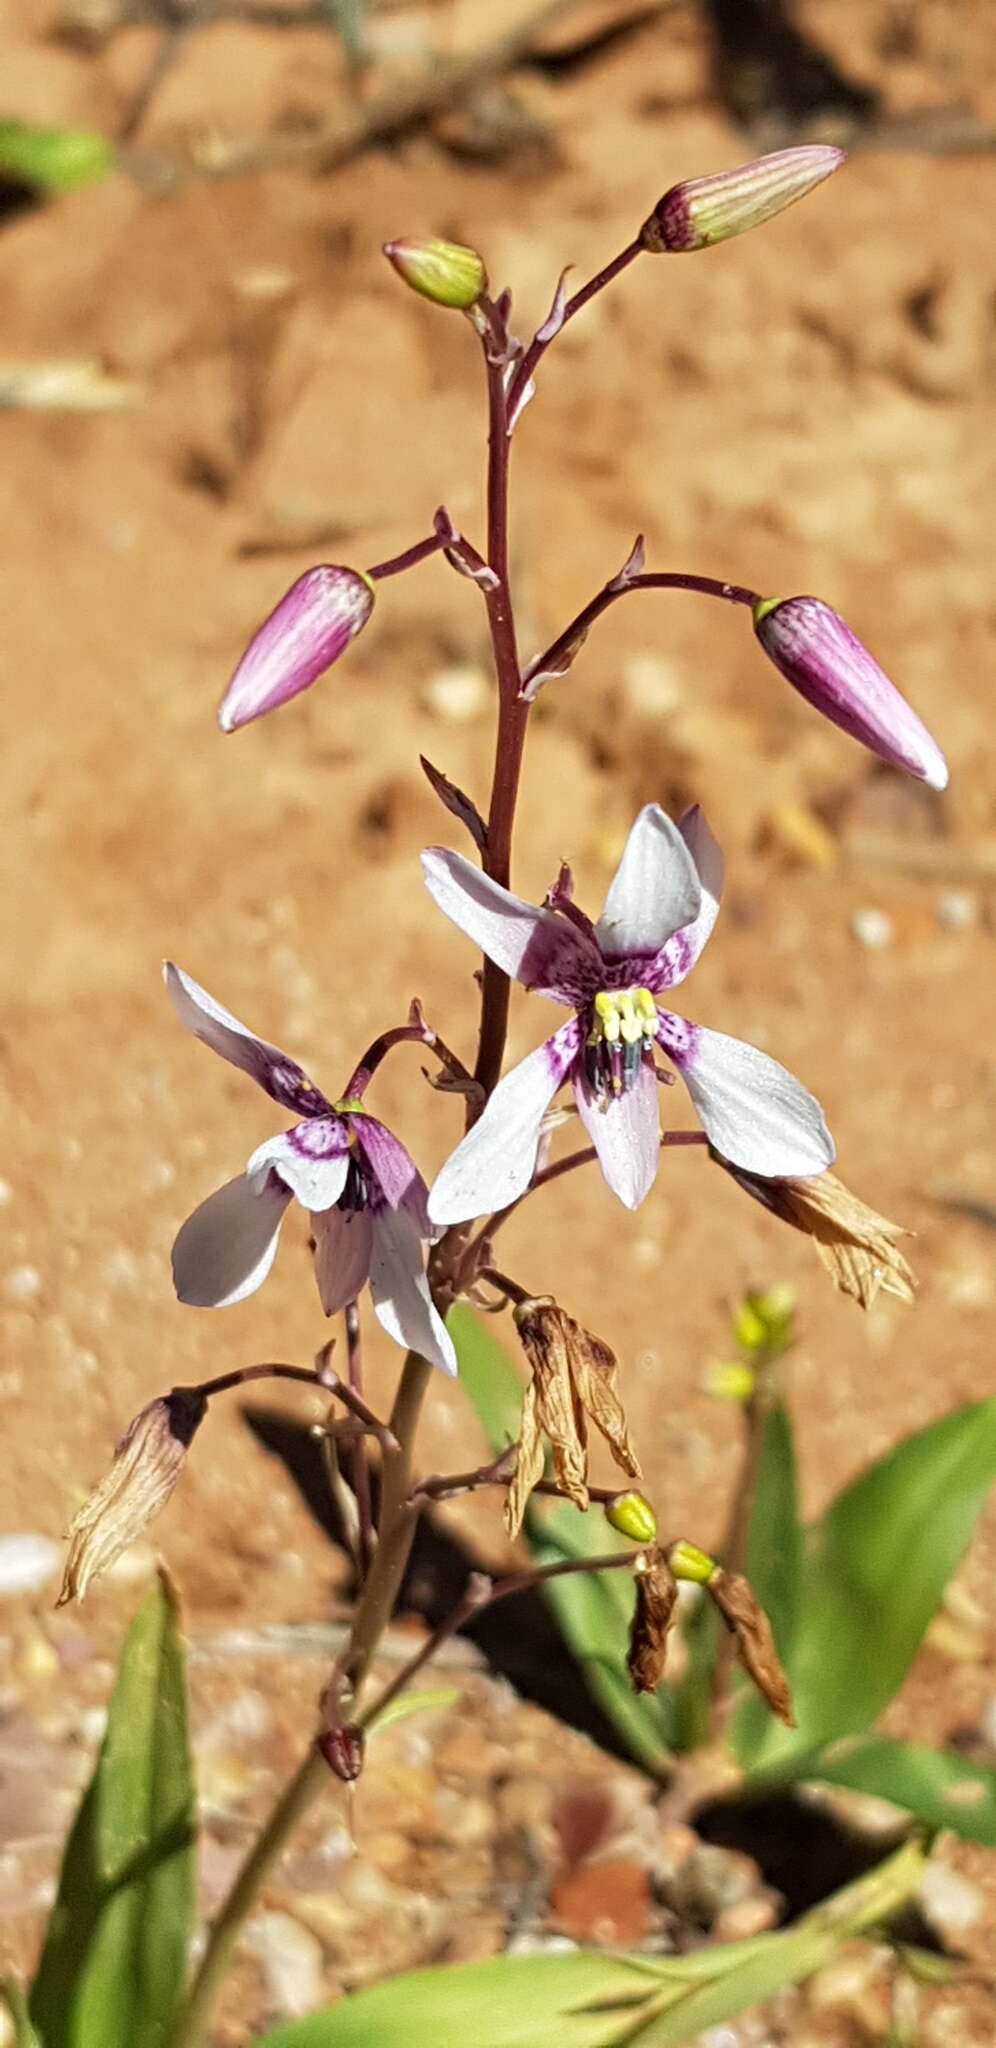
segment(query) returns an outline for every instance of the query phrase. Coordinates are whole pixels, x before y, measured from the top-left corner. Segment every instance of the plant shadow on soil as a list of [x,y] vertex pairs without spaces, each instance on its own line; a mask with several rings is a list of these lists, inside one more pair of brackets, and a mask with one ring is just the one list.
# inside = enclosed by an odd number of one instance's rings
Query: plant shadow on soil
[[[783,1920],[788,1923],[873,1867],[893,1851],[907,1830],[899,1821],[894,1831],[866,1833],[789,1788],[754,1797],[733,1797],[707,1802],[693,1817],[701,1840],[752,1856],[766,1883],[784,1899]],[[467,1621],[459,1632],[477,1647],[492,1672],[507,1681],[518,1695],[584,1735],[604,1751],[630,1764],[632,1760],[611,1724],[589,1693],[582,1667],[558,1631],[541,1593],[528,1590]],[[429,1510],[421,1517],[399,1598],[399,1611],[418,1615],[431,1628],[439,1625],[459,1602],[471,1574],[486,1569],[485,1561]],[[308,1429],[273,1408],[245,1404],[242,1417],[263,1448],[282,1463],[315,1521],[336,1549],[347,1550],[341,1523],[330,1498],[319,1443]],[[934,1930],[915,1907],[908,1907],[891,1927],[895,1940],[943,1953]]]

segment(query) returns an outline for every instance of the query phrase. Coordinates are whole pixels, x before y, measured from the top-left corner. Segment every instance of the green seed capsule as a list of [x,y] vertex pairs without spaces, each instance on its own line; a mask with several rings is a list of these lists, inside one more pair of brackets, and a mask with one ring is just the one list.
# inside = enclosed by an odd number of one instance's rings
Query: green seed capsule
[[718,1569],[716,1560],[685,1540],[679,1540],[670,1547],[667,1554],[667,1561],[676,1579],[703,1585],[708,1583]]
[[657,1521],[650,1504],[641,1493],[629,1491],[616,1496],[605,1508],[606,1517],[611,1526],[621,1534],[640,1544],[650,1543],[655,1540],[657,1533]]

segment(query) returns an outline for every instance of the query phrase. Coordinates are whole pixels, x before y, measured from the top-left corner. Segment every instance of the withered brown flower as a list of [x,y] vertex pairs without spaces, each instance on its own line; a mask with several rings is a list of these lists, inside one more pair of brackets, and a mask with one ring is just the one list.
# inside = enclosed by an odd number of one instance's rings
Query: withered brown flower
[[197,1388],[179,1388],[147,1405],[132,1421],[119,1442],[111,1468],[78,1512],[69,1530],[69,1550],[58,1605],[84,1598],[90,1583],[108,1569],[164,1506],[177,1482],[188,1450],[208,1404]]
[[795,1726],[789,1684],[779,1659],[769,1619],[745,1576],[717,1568],[707,1581],[707,1590],[735,1639],[738,1659],[776,1716],[788,1726]]
[[905,1229],[869,1208],[830,1172],[803,1179],[767,1179],[742,1171],[711,1149],[711,1156],[748,1193],[774,1214],[812,1239],[837,1288],[867,1310],[882,1290],[906,1302],[912,1302],[916,1282],[911,1267],[897,1247]]
[[678,1583],[670,1567],[665,1550],[656,1543],[635,1566],[636,1603],[631,1626],[627,1664],[635,1690],[639,1693],[651,1693],[657,1690],[664,1673],[668,1640],[678,1596]]
[[564,1493],[581,1509],[588,1508],[588,1421],[593,1422],[609,1444],[618,1465],[631,1477],[640,1477],[639,1464],[616,1387],[618,1368],[615,1356],[607,1346],[570,1318],[551,1296],[529,1297],[515,1306],[513,1316],[533,1374],[523,1400],[516,1470],[506,1499],[505,1520],[509,1535],[518,1533],[530,1493],[544,1471],[543,1437],[550,1441],[555,1476]]

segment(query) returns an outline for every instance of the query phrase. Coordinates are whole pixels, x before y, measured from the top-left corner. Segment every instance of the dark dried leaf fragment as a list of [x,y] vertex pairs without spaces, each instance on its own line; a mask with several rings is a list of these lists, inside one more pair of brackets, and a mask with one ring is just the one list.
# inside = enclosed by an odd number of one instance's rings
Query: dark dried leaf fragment
[[656,1543],[637,1564],[635,1573],[636,1603],[631,1627],[627,1664],[635,1690],[639,1693],[652,1693],[657,1690],[664,1673],[668,1640],[678,1596],[678,1584],[668,1564],[665,1551]]
[[718,1568],[707,1581],[707,1590],[735,1639],[739,1661],[777,1717],[787,1726],[795,1727],[789,1684],[778,1655],[769,1619],[745,1576]]

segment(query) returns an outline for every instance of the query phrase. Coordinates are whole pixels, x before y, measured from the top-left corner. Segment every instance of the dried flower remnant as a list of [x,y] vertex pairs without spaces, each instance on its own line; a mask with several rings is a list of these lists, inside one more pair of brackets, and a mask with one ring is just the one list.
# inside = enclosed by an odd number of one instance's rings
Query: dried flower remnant
[[676,824],[655,804],[639,812],[596,925],[573,903],[573,877],[565,867],[541,909],[513,895],[459,855],[437,847],[423,854],[424,879],[435,902],[500,968],[527,988],[577,1013],[499,1082],[480,1117],[443,1167],[430,1193],[430,1214],[439,1225],[468,1220],[509,1205],[525,1191],[533,1175],[544,1117],[557,1090],[567,1081],[610,1188],[629,1209],[642,1203],[656,1175],[660,1152],[659,1082],[653,1054],[659,1047],[681,1073],[708,1138],[727,1156],[756,1173],[806,1175],[829,1166],[835,1151],[819,1104],[781,1065],[750,1046],[658,1007],[657,998],[684,980],[704,947],[718,915],[723,869],[721,852],[697,806]]
[[514,1320],[531,1369],[531,1380],[524,1396],[516,1467],[506,1499],[505,1522],[509,1535],[518,1534],[531,1491],[544,1472],[544,1436],[551,1446],[555,1478],[565,1495],[584,1511],[588,1506],[588,1421],[593,1422],[608,1442],[617,1463],[630,1477],[639,1477],[639,1464],[616,1387],[619,1366],[610,1349],[566,1314],[551,1296],[528,1297],[513,1308]]
[[400,277],[419,295],[438,305],[458,310],[468,310],[478,302],[487,288],[488,279],[483,260],[475,249],[438,238],[408,238],[394,239],[384,245],[384,253]]
[[745,1576],[716,1567],[706,1582],[706,1589],[735,1639],[738,1659],[775,1715],[788,1727],[795,1726],[789,1684],[778,1655],[768,1617]]
[[390,1130],[366,1112],[359,1093],[369,1075],[358,1069],[342,1101],[332,1104],[289,1055],[258,1038],[175,965],[165,963],[166,988],[180,1022],[222,1058],[250,1075],[282,1108],[302,1119],[289,1130],[257,1147],[242,1174],[208,1197],[183,1225],[173,1246],[174,1279],[179,1300],[200,1307],[229,1306],[257,1291],[271,1269],[285,1212],[294,1198],[310,1213],[314,1235],[316,1279],[326,1315],[343,1308],[369,1285],[375,1313],[392,1339],[452,1374],[457,1371],[454,1347],[430,1295],[421,1246],[436,1235],[427,1213],[427,1187],[407,1151]]
[[318,1739],[318,1748],[334,1776],[344,1783],[353,1783],[360,1777],[364,1766],[366,1737],[363,1728],[356,1724],[340,1724],[322,1731]]
[[819,598],[798,595],[784,600],[763,599],[752,608],[756,637],[775,666],[815,709],[890,765],[910,773],[938,791],[945,789],[950,775],[943,755],[925,726],[844,620]]
[[179,1388],[147,1405],[129,1425],[119,1443],[110,1470],[78,1512],[69,1530],[69,1549],[58,1606],[84,1598],[90,1584],[109,1569],[167,1503],[180,1476],[190,1444],[206,1411],[207,1401],[198,1389]]
[[729,239],[761,225],[809,193],[846,161],[844,151],[829,145],[803,145],[774,152],[731,169],[682,182],[670,188],[659,201],[640,233],[641,248],[651,253],[680,253],[696,251]]
[[635,1690],[639,1693],[654,1693],[664,1676],[668,1641],[678,1597],[678,1583],[663,1548],[656,1543],[635,1566],[636,1601],[631,1627],[627,1661],[627,1667]]
[[218,710],[218,723],[228,733],[279,707],[310,686],[334,664],[369,619],[374,603],[374,585],[367,576],[348,567],[316,566],[298,578],[253,636],[233,675]]
[[834,1174],[826,1173],[806,1179],[769,1179],[743,1172],[712,1151],[711,1155],[741,1187],[768,1210],[810,1238],[839,1291],[869,1310],[882,1290],[910,1304],[914,1298],[916,1277],[897,1243],[907,1232],[863,1203]]

